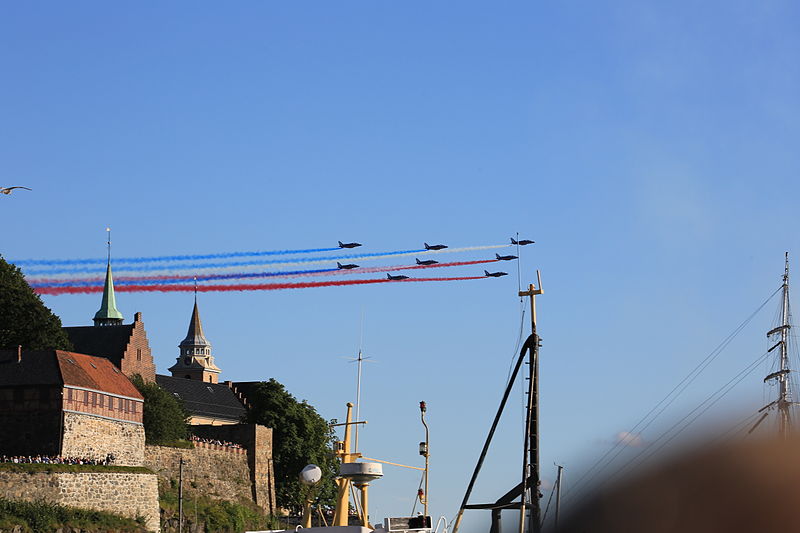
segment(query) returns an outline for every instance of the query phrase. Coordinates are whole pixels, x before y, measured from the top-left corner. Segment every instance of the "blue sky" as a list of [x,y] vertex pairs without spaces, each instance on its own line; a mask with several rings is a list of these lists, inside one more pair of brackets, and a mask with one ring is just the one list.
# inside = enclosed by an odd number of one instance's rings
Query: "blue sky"
[[[125,5],[88,2],[7,4],[0,19],[0,162],[0,184],[33,187],[1,198],[2,254],[8,259],[102,257],[107,224],[114,229],[114,253],[120,257],[315,247],[358,239],[368,252],[418,247],[423,241],[463,245],[504,243],[515,231],[538,242],[522,250],[524,283],[541,268],[546,293],[539,300],[542,353],[542,474],[552,480],[555,460],[567,466],[566,482],[642,416],[779,285],[784,250],[797,259],[800,90],[798,6],[791,2],[579,2],[549,5],[521,2],[396,3],[206,2]],[[378,362],[365,367],[362,442],[371,456],[417,465],[418,400],[427,400],[432,431],[431,500],[434,514],[454,515],[504,385],[520,325],[516,275],[489,281],[200,295],[201,315],[224,379],[245,380],[274,377],[329,418],[339,418],[355,391],[355,368],[342,358],[358,350],[360,315],[365,314],[364,351]],[[172,364],[188,324],[192,302],[189,294],[120,294],[117,302],[126,319],[142,311],[160,372]],[[664,415],[679,417],[764,349],[774,307],[771,303],[703,378]],[[520,395],[475,495],[477,501],[499,496],[519,478]],[[386,478],[373,484],[374,519],[410,512],[418,480],[416,474],[387,469]],[[66,325],[89,324],[100,298],[92,295],[44,297]],[[744,415],[764,404],[760,370],[725,399],[730,410]],[[485,516],[473,511],[467,524],[476,529]]]

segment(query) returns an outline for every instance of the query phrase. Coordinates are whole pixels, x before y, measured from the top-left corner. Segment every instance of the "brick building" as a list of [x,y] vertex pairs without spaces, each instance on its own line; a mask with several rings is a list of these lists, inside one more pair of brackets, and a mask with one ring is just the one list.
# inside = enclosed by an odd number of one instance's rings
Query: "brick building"
[[7,455],[60,455],[103,460],[109,454],[114,455],[116,464],[129,465],[142,465],[144,455],[143,399],[135,387],[119,369],[105,358],[57,350],[39,351],[0,351],[0,425],[4,428],[0,435],[0,453]]

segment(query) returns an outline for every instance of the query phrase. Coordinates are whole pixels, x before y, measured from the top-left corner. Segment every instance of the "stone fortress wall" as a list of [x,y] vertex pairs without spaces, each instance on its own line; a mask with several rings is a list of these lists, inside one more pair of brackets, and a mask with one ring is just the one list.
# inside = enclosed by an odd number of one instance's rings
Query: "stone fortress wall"
[[104,460],[108,454],[112,454],[114,458],[113,464],[127,466],[141,466],[144,462],[144,448],[145,434],[143,425],[83,415],[76,413],[64,412],[63,428],[62,456]]
[[42,472],[32,473],[0,472],[0,496],[8,499],[32,501],[42,500],[61,505],[86,508],[87,502],[91,502],[90,508],[114,513],[135,519],[140,516],[145,519],[145,527],[150,531],[160,532],[160,521],[157,478],[154,474],[138,473],[108,473]]
[[178,481],[180,458],[184,460],[183,473],[183,484],[184,496],[189,498],[199,495],[235,502],[242,500],[253,500],[246,452],[242,450],[227,449],[223,450],[208,448],[199,446],[193,449],[186,449],[147,445],[145,449],[145,466],[155,472],[162,484],[167,484],[172,480]]
[[219,426],[205,425],[197,425],[192,427],[192,432],[199,437],[232,442],[240,444],[246,448],[252,491],[252,500],[267,513],[277,514],[277,510],[274,490],[273,449],[273,432],[271,428],[254,424],[236,424]]
[[274,475],[272,461],[272,429],[250,423],[224,426],[193,426],[191,431],[200,437],[238,443],[245,448],[239,449],[211,444],[197,443],[195,449],[185,449],[146,445],[145,450],[144,466],[156,472],[162,484],[178,478],[180,458],[184,459],[184,493],[190,496],[198,492],[211,497],[231,501],[247,500],[254,501],[265,513],[275,513]]

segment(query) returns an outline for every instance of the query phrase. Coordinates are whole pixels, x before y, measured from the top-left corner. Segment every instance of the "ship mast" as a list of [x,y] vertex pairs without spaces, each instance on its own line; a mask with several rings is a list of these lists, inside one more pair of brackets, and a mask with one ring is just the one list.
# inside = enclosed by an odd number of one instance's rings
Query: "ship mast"
[[780,373],[778,377],[779,381],[779,396],[777,404],[780,418],[779,427],[779,433],[781,438],[785,438],[791,427],[791,416],[790,412],[791,400],[789,386],[788,332],[790,328],[789,321],[789,274],[788,251],[785,254],[785,270],[783,278],[780,336]]
[[[539,501],[539,405],[538,396],[539,388],[538,359],[540,340],[537,334],[535,296],[543,294],[540,274],[537,269],[537,278],[538,286],[530,283],[528,291],[519,291],[518,296],[530,298],[532,331],[520,350],[519,356],[509,378],[501,401],[467,488],[460,508],[453,524],[452,533],[457,533],[465,510],[472,509],[491,510],[491,520],[490,533],[500,533],[501,511],[505,509],[519,509],[518,533],[539,533],[541,529],[541,521]],[[510,393],[523,363],[528,363],[528,397],[526,413],[525,432],[523,447],[522,481],[492,503],[469,504],[470,496],[485,459]],[[513,501],[519,497],[519,502]]]
[[778,433],[781,439],[786,438],[791,430],[792,423],[791,414],[791,407],[797,403],[792,402],[789,377],[791,371],[789,367],[789,355],[788,346],[790,323],[789,292],[789,272],[788,251],[785,255],[785,268],[782,287],[781,320],[781,324],[767,332],[767,339],[773,339],[779,335],[779,340],[769,348],[768,353],[780,347],[779,369],[763,378],[765,383],[772,380],[777,380],[779,387],[779,394],[777,399],[758,410],[763,413],[750,430],[749,434],[753,432],[767,416],[771,408],[777,408],[779,419]]

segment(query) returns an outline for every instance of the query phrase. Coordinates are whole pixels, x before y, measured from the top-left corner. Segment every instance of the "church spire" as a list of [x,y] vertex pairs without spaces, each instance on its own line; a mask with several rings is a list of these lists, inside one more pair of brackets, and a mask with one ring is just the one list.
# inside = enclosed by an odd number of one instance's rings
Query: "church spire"
[[211,347],[211,345],[205,337],[203,332],[201,320],[200,319],[198,305],[195,298],[194,306],[187,334],[184,340],[180,344],[181,347],[185,346],[192,347]]
[[110,233],[110,228],[107,228],[108,236],[108,261],[102,300],[100,308],[93,318],[95,326],[121,325],[123,321],[123,316],[116,307],[115,297],[112,273],[110,261],[111,240]]
[[210,343],[204,335],[199,313],[196,292],[193,310],[186,337],[179,344],[180,352],[175,364],[168,369],[174,377],[178,377],[212,383],[218,383],[218,377],[221,370],[215,365]]

